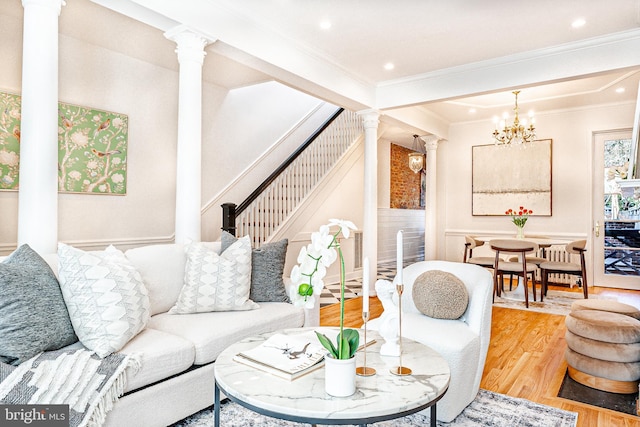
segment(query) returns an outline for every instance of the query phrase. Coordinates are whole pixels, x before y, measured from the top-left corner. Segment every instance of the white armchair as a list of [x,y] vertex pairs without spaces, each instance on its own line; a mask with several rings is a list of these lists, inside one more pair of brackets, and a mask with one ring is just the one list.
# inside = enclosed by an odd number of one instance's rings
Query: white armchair
[[[482,376],[490,339],[493,285],[493,279],[491,273],[479,266],[473,264],[443,261],[425,261],[415,263],[403,269],[404,288],[402,304],[402,336],[424,344],[439,352],[449,364],[451,375],[449,388],[442,400],[438,402],[437,416],[439,421],[450,422],[470,403],[474,400],[478,392]],[[412,296],[412,286],[417,277],[427,270],[440,270],[454,274],[464,283],[469,295],[468,306],[463,316],[455,320],[448,320],[432,318],[422,314],[415,306]],[[395,291],[395,284],[380,279],[376,284],[376,291],[384,307],[384,311],[380,318],[371,320],[367,326],[374,330],[386,329],[390,322],[397,321],[397,312],[398,296]]]

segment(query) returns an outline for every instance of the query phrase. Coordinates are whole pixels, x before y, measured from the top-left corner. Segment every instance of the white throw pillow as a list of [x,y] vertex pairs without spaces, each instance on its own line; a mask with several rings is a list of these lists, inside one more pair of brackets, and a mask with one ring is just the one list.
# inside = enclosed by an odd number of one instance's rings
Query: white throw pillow
[[231,311],[250,310],[260,307],[249,298],[251,279],[251,244],[248,236],[239,239],[220,255],[215,251],[200,243],[192,243],[187,246],[187,257],[184,284],[176,303],[169,311],[170,314],[182,314],[221,311]]
[[148,293],[139,274],[122,252],[111,246],[101,252],[88,252],[60,243],[58,249],[60,285],[73,327],[81,343],[89,349],[95,351],[98,356],[104,357],[119,350],[130,340],[145,328],[150,316],[150,306]]
[[[151,312],[152,316],[159,313],[165,313],[175,305],[184,283],[186,260],[186,248],[184,244],[158,244],[138,247],[127,250],[124,254],[140,274],[149,293]],[[220,254],[221,242],[201,242]]]

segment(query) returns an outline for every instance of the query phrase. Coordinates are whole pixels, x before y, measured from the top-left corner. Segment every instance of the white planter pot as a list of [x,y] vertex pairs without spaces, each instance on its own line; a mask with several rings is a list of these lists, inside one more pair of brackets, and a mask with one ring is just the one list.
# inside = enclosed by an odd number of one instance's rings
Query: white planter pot
[[344,359],[335,359],[328,354],[325,358],[325,390],[327,394],[337,397],[346,397],[355,393],[356,371],[356,358]]

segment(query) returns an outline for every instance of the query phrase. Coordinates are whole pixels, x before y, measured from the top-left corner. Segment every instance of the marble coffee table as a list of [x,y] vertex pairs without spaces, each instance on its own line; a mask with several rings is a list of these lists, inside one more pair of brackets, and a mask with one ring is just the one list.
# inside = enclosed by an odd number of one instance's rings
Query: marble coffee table
[[[330,396],[325,392],[323,367],[292,381],[289,381],[231,360],[237,353],[257,346],[273,334],[265,334],[243,340],[230,346],[220,354],[215,363],[215,427],[220,427],[220,392],[224,393],[231,400],[255,412],[273,417],[302,423],[339,425],[350,424],[364,425],[381,421],[399,418],[431,407],[431,426],[436,426],[436,403],[443,397],[449,385],[450,371],[447,362],[433,349],[409,339],[403,338],[403,366],[411,368],[413,374],[406,376],[395,376],[389,370],[398,365],[398,358],[380,356],[379,351],[382,340],[376,332],[368,331],[368,335],[377,341],[367,348],[367,365],[376,369],[377,375],[366,377],[356,376],[356,393],[350,397],[340,398]],[[277,332],[287,334],[295,334],[303,331],[327,329],[321,327],[308,329],[291,329]],[[357,353],[357,365],[361,366],[363,362],[362,350]]]

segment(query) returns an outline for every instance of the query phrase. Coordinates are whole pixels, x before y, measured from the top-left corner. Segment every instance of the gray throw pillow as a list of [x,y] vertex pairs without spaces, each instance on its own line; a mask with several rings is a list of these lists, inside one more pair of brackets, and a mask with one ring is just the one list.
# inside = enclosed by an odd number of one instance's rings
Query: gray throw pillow
[[55,350],[77,341],[61,291],[58,281],[48,263],[26,244],[21,246],[0,264],[0,362],[17,365],[46,350]]
[[[284,239],[277,242],[264,244],[259,248],[252,250],[252,267],[250,299],[255,302],[290,302],[283,280],[283,275],[287,249],[288,245],[288,239]],[[223,252],[237,240],[235,236],[223,230],[221,238],[221,252]]]

